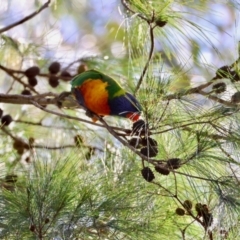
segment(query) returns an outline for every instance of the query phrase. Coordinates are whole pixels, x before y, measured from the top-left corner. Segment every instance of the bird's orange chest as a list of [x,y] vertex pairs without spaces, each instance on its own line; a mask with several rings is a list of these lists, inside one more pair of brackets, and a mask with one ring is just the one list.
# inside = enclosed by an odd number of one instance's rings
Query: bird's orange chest
[[108,92],[106,88],[108,84],[107,82],[104,82],[100,79],[89,79],[84,82],[79,88],[84,99],[86,107],[93,112],[99,115],[109,115],[110,113],[110,109],[108,103]]

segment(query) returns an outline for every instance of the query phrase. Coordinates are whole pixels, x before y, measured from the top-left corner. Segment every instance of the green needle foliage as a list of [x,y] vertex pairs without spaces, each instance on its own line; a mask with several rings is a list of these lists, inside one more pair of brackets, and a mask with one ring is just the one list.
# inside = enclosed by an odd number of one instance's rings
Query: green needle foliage
[[86,239],[97,238],[117,238],[121,236],[126,239],[130,239],[143,235],[138,239],[144,239],[144,236],[151,236],[155,235],[152,228],[157,229],[157,223],[150,221],[152,214],[149,214],[154,207],[152,196],[145,195],[137,191],[146,188],[145,182],[137,183],[134,180],[136,172],[132,171],[126,174],[124,173],[116,180],[111,173],[101,174],[94,169],[87,171],[82,170],[79,166],[79,159],[72,153],[69,157],[60,159],[60,161],[54,160],[55,155],[50,162],[43,159],[35,159],[28,176],[22,177],[22,181],[13,185],[12,191],[7,190],[3,190],[1,194],[1,212],[0,216],[1,220],[1,238],[10,239],[49,239],[59,237],[62,239],[66,239],[82,238]]
[[[228,40],[236,26],[239,7],[238,1],[230,1],[220,4],[209,1],[196,1],[122,0],[105,6],[106,1],[57,1],[49,6],[36,1],[36,7],[42,6],[41,10],[31,17],[22,21],[25,27],[20,29],[17,22],[8,32],[1,28],[0,44],[1,108],[0,115],[1,119],[0,182],[0,239],[58,239],[105,239],[153,240],[223,239],[238,239],[240,206],[240,166],[239,83],[240,79],[238,43],[233,41],[235,51]],[[108,116],[93,124],[69,91],[71,78],[88,69],[96,69],[118,80],[124,88],[134,94],[143,107],[142,119],[132,124],[129,120]],[[4,14],[0,21],[4,25],[9,16],[7,5],[0,9]],[[220,21],[226,15],[226,25]],[[39,23],[40,16],[46,20]]]

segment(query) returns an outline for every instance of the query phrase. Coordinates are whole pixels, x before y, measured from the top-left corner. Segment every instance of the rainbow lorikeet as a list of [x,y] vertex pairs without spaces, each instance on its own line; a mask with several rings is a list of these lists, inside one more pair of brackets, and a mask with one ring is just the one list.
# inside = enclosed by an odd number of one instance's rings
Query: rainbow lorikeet
[[[94,70],[89,70],[80,74],[73,78],[71,82],[72,88],[72,92],[76,99],[79,104],[87,110],[100,116],[106,116],[110,115],[123,117],[131,119],[132,121],[136,121],[139,119],[140,115],[142,109],[140,104],[135,97],[131,94],[125,91],[115,80],[108,76],[98,71]],[[97,119],[93,117],[93,121],[96,121]]]

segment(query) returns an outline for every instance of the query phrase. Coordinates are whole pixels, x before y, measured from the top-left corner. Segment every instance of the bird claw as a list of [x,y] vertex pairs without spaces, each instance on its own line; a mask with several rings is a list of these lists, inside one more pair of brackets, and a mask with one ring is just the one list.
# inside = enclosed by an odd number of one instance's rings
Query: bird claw
[[88,109],[87,109],[85,114],[87,114],[85,115],[91,118],[93,122],[95,122],[99,120],[99,118],[102,118],[102,116],[98,115],[95,113],[94,113]]
[[95,114],[91,111],[87,109],[86,110],[86,114],[85,112],[86,116],[87,116],[91,118],[93,118]]
[[61,93],[57,98],[57,100],[56,105],[60,108],[79,108],[79,104],[77,102],[74,98],[73,94],[71,92],[67,92],[65,91]]

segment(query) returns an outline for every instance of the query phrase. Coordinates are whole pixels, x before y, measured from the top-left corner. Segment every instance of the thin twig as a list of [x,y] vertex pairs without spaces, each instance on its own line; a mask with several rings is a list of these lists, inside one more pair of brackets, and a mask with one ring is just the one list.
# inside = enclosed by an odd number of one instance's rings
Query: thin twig
[[[210,134],[209,132],[205,131],[201,131],[201,135],[203,136],[211,139],[214,140],[218,139],[219,141],[219,139],[224,140],[228,140],[228,138],[224,136],[216,134]],[[187,131],[192,133],[196,133],[196,134],[200,133],[200,132],[191,128],[187,127],[183,128],[184,131]]]
[[[124,145],[134,152],[143,159],[148,162],[154,165],[160,164],[162,161],[160,160],[158,161],[154,159],[150,159],[146,156],[142,154],[138,151],[126,141],[121,138],[117,132],[115,132],[116,128],[114,127],[109,126],[102,118],[97,115],[95,115],[102,124],[103,125],[95,123],[94,123],[87,120],[59,113],[49,110],[40,105],[35,101],[32,100],[32,104],[36,106],[38,108],[46,112],[66,118],[75,120],[83,122],[92,124],[97,126],[106,128],[111,135],[112,135]],[[117,130],[124,131],[125,131],[125,129],[117,128]]]
[[[163,189],[164,190],[170,195],[166,197],[171,197],[175,199],[176,199],[177,203],[178,201],[184,208],[184,205],[182,201],[181,201],[177,195],[178,194],[174,194],[169,190],[163,186],[159,183],[152,181],[151,183],[156,185]],[[194,220],[195,221],[199,222],[204,228],[204,225],[202,221],[197,217],[195,217],[191,211],[188,211],[188,213]],[[192,224],[191,222],[190,224]]]
[[219,183],[223,183],[223,182],[218,180],[206,178],[192,175],[190,174],[188,174],[181,172],[173,170],[172,171],[172,172],[177,173],[177,174],[186,176],[191,178],[195,178],[201,180],[213,182]]
[[[144,155],[142,154],[138,151],[126,141],[122,139],[122,138],[117,135],[119,134],[115,132],[113,128],[106,123],[103,119],[99,117],[99,121],[103,124],[110,134],[112,135],[118,140],[125,146],[127,147],[143,159],[148,162],[154,165],[156,165],[156,160],[152,159],[150,159]],[[160,160],[159,163],[161,162]]]
[[208,87],[215,81],[217,80],[213,78],[209,81],[210,82],[205,83],[193,88],[191,88],[183,92],[183,91],[168,95],[162,98],[164,99],[161,100],[168,100],[179,99],[184,96],[196,93],[198,93],[203,89]]
[[209,99],[210,99],[214,101],[222,104],[229,107],[236,107],[239,105],[228,101],[226,101],[224,100],[215,96],[211,95],[210,94],[203,91],[200,91],[200,89],[197,93],[207,97]]
[[[106,127],[100,124],[90,121],[80,118],[71,116],[64,114],[59,113],[51,110],[49,110],[39,104],[37,101],[33,100],[32,99],[32,104],[38,108],[46,112],[62,117],[69,119],[75,120],[83,122],[100,127],[101,127],[105,128]],[[130,131],[129,129],[125,129],[116,127],[111,127],[112,129],[123,132],[126,132],[127,135]]]
[[[150,48],[149,52],[148,59],[144,67],[140,77],[137,84],[134,94],[135,96],[140,87],[142,83],[144,77],[147,71],[151,61],[153,55],[154,45],[154,28],[150,22],[149,26],[150,38]],[[153,17],[154,19],[154,16]]]
[[19,141],[25,143],[22,139],[19,138],[14,136],[11,132],[6,129],[6,127],[2,126],[1,128],[1,132],[2,131],[7,135],[11,137],[9,138],[11,138],[15,141]]
[[[164,100],[180,99],[181,97],[192,94],[197,93],[206,96],[210,99],[225,105],[227,106],[236,107],[236,104],[231,103],[223,100],[214,96],[210,95],[210,93],[203,92],[202,90],[208,87],[212,84],[217,80],[220,78],[214,77],[211,80],[206,83],[200,85],[196,87],[189,89],[184,92],[180,92],[165,96],[163,99]],[[236,61],[229,65],[229,69],[233,68],[236,64],[237,65],[240,59],[239,57]]]
[[200,122],[195,122],[184,124],[185,125],[176,126],[160,131],[156,132],[152,132],[152,135],[160,134],[170,131],[177,129],[184,128],[188,126],[202,124],[210,124],[210,122],[208,121],[204,121]]
[[[156,132],[151,132],[152,135],[160,134],[166,132],[176,129],[182,128],[186,128],[188,126],[198,124],[209,124],[215,129],[219,132],[220,132],[217,128],[217,127],[220,128],[220,127],[213,124],[213,122],[218,121],[216,120],[222,119],[233,114],[235,112],[232,112],[230,113],[216,117],[210,120],[197,122],[192,122],[184,124],[179,126],[179,125],[176,124],[181,123],[183,123],[187,121],[177,122],[175,124],[176,126],[160,131]],[[224,134],[226,131],[224,128],[221,133]],[[168,125],[163,125],[159,127],[158,128],[167,126]],[[198,118],[203,118],[202,116]]]
[[[225,150],[223,148],[219,142],[217,141],[215,142],[219,145],[218,146],[223,153],[225,156],[226,154],[226,157],[230,159],[232,162],[227,162],[229,163],[229,167],[231,163],[233,163],[237,165],[239,165],[239,161],[238,161],[231,157],[231,155]],[[234,175],[236,178],[235,174]]]
[[129,7],[127,1],[125,0],[121,0],[122,4],[127,10],[133,14],[137,14],[138,17],[147,22],[150,23],[150,20],[141,14],[136,12]]
[[[150,163],[154,165],[154,166],[158,165],[158,167],[162,167],[160,165],[160,163],[164,162],[162,160],[150,159],[146,156],[142,154],[138,151],[126,141],[121,138],[118,134],[118,133],[114,131],[114,128],[108,125],[102,118],[97,115],[96,116],[98,119],[102,124],[103,125],[99,124],[93,123],[84,119],[79,118],[59,113],[46,109],[42,106],[37,103],[36,101],[32,101],[32,104],[44,111],[47,112],[66,118],[80,121],[96,125],[101,127],[105,127],[111,135],[112,135],[118,140],[125,146],[131,150],[141,158]],[[192,175],[180,172],[174,170],[170,170],[173,172],[177,174],[183,175],[189,177],[207,181],[217,182],[219,183],[220,181],[218,180],[210,179]]]
[[51,150],[60,150],[68,148],[76,148],[76,145],[69,144],[69,145],[53,146],[40,145],[36,145],[32,144],[31,147],[32,148],[42,149]]
[[[15,141],[23,142],[24,148],[29,149],[34,149],[34,148],[38,149],[55,150],[60,150],[68,148],[76,148],[78,147],[74,144],[72,144],[57,146],[50,146],[35,144],[30,144],[27,142],[26,142],[21,138],[15,136],[9,131],[4,127],[2,127],[1,130],[12,139]],[[97,151],[103,152],[103,150],[99,148],[86,145],[82,145],[82,147],[88,148],[94,150],[94,151],[99,150]]]
[[[46,112],[63,117],[83,122],[88,123],[95,126],[104,127],[103,125],[99,124],[80,118],[67,115],[56,112],[46,109],[45,108],[46,105],[54,105],[58,106],[58,100],[59,94],[48,92],[50,93],[47,93],[36,95],[31,96],[14,94],[10,95],[11,94],[0,94],[0,103],[19,104],[24,104],[33,105],[37,107]],[[119,131],[125,133],[124,136],[127,134],[128,136],[131,132],[132,131],[129,129],[125,129],[117,127],[110,127],[117,131]]]
[[[66,81],[70,81],[73,77],[66,77],[59,75],[57,75],[49,73],[38,73],[36,76],[48,78],[53,77],[58,77],[58,78]],[[25,76],[25,71],[21,70],[17,70],[1,66],[6,70],[4,71],[8,71],[8,73],[24,74]]]
[[[58,94],[54,94],[55,95],[54,99],[53,97],[49,98],[39,97],[36,99],[36,96],[27,95],[9,94],[0,94],[0,102],[2,103],[19,104],[23,105],[24,104],[32,104],[33,99],[35,101],[36,101],[41,105],[48,105],[50,104],[57,105],[57,100]],[[51,93],[52,96],[53,93]],[[50,96],[49,94],[48,96]]]
[[31,103],[38,108],[46,112],[62,117],[70,119],[79,121],[91,124],[96,126],[103,127],[104,127],[104,126],[100,124],[94,123],[91,121],[86,120],[81,118],[75,117],[60,113],[50,110],[49,110],[42,106],[36,101],[31,99]]
[[[151,183],[156,185],[163,189],[163,190],[169,194],[168,196],[167,194],[167,197],[171,197],[176,198],[176,196],[169,190],[163,186],[161,184],[154,181],[151,182]],[[162,193],[161,196],[163,196]]]
[[181,232],[182,234],[183,240],[185,240],[185,234],[188,227],[193,224],[196,220],[195,217],[191,222],[186,225],[184,229],[183,228]]
[[0,64],[0,69],[4,70],[5,72],[16,80],[26,88],[28,88],[32,90],[34,92],[38,94],[38,93],[31,85],[27,84],[20,79],[22,78],[20,78],[16,76],[15,76],[13,72],[7,68],[1,65]]
[[178,194],[178,191],[177,180],[175,172],[172,172],[174,176],[175,190],[175,195],[177,198]]
[[38,14],[43,10],[48,7],[51,1],[52,0],[48,0],[45,4],[43,4],[41,8],[38,10],[29,15],[22,19],[16,22],[5,27],[1,29],[0,30],[0,34],[11,29],[12,28],[13,28],[29,20],[34,17]]
[[[161,122],[164,116],[169,105],[170,101],[168,100],[166,104],[160,117],[157,121],[157,123]],[[151,129],[150,129],[148,130],[153,130]]]
[[75,127],[64,127],[52,125],[45,125],[40,122],[36,122],[26,121],[18,119],[19,120],[14,120],[14,122],[24,124],[38,126],[46,128],[50,128],[50,129],[54,128],[55,129],[68,130],[72,130],[76,131],[78,129]]
[[81,58],[78,59],[68,64],[64,69],[64,70],[68,70],[70,67],[76,63],[83,61],[83,59]]
[[16,81],[16,79],[14,79],[11,84],[9,88],[6,93],[7,94],[11,93],[10,92],[13,88],[13,86]]

